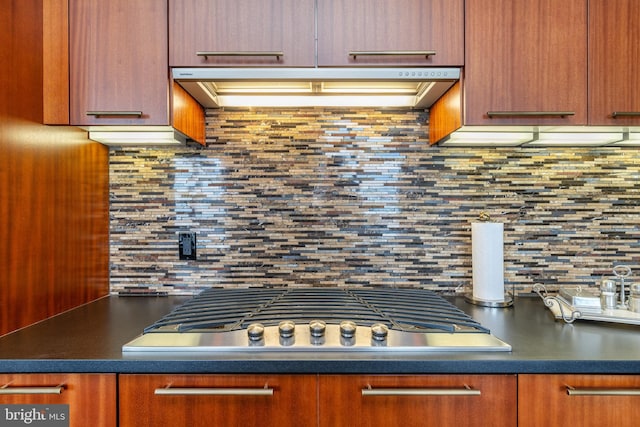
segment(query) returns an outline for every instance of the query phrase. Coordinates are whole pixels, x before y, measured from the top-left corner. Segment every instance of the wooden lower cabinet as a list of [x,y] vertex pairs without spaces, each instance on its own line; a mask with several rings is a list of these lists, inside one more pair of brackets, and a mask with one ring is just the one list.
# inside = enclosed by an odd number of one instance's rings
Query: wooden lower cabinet
[[499,427],[516,426],[516,375],[378,375],[374,376],[358,375],[159,375],[121,375],[119,388],[120,408],[120,426],[191,426],[330,427],[395,427],[430,426],[445,427],[486,426]]
[[[46,405],[63,404],[68,405],[68,425],[72,427],[116,427],[116,374],[0,374],[0,405]],[[11,407],[4,407],[0,417],[0,425],[6,425],[2,422],[13,416],[6,413],[6,410],[12,411]],[[57,415],[57,410],[45,413],[41,416]],[[17,421],[7,420],[18,425]],[[32,425],[36,425],[36,421],[32,421]]]
[[516,389],[516,375],[408,375],[404,376],[392,375],[387,376],[345,375],[320,375],[319,380],[319,427],[403,427],[422,426],[447,427],[486,426],[499,427],[516,425],[517,412]]
[[120,375],[119,388],[119,426],[126,427],[152,426],[157,427],[197,427],[201,426],[230,427],[311,427],[317,425],[317,375],[141,375]]
[[[636,426],[640,417],[640,375],[566,375],[560,374],[480,375],[207,375],[121,374],[119,382],[119,426],[187,426],[334,427],[496,427],[509,426],[528,427],[573,425],[583,427]],[[101,424],[94,422],[86,425],[106,426],[111,418],[106,416]],[[76,408],[94,408],[91,404],[78,403]],[[106,403],[109,399],[91,397],[91,402],[98,401]],[[97,413],[109,413],[106,406]],[[34,384],[47,384],[51,382],[40,380]]]
[[526,375],[518,375],[518,427],[561,426],[567,425],[585,427],[617,427],[638,426],[640,422],[640,376],[626,375],[548,375],[538,374]]

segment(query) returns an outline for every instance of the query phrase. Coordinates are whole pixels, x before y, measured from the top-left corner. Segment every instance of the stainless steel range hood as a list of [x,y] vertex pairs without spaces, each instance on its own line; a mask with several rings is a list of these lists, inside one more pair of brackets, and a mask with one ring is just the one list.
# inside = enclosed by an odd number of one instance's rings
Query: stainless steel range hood
[[214,108],[229,106],[242,107],[262,106],[267,107],[337,106],[360,107],[395,107],[428,108],[450,88],[460,77],[460,68],[173,68],[172,73],[173,79],[177,82],[205,107]]

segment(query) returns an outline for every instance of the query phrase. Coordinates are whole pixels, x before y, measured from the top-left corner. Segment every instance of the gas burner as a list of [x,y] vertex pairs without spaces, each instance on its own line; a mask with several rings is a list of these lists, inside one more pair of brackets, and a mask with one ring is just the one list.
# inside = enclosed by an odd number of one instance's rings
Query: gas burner
[[415,288],[377,288],[369,287],[347,288],[325,287],[319,288],[284,287],[280,288],[213,288],[205,291],[180,306],[144,330],[144,334],[123,347],[124,352],[185,352],[254,350],[259,351],[395,351],[400,350],[431,351],[511,351],[510,346],[491,335],[490,331],[461,310],[432,291]]

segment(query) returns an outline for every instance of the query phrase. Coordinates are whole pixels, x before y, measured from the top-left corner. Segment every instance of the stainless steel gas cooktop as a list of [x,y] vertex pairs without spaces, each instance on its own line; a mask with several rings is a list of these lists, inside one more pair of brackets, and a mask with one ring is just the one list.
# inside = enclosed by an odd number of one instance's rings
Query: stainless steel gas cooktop
[[347,352],[380,351],[385,352],[408,351],[511,351],[511,346],[491,334],[488,330],[462,311],[432,291],[414,288],[332,287],[281,287],[277,288],[214,288],[204,291],[145,329],[142,335],[123,346],[123,352],[169,352],[190,353],[240,351],[255,352],[318,351]]

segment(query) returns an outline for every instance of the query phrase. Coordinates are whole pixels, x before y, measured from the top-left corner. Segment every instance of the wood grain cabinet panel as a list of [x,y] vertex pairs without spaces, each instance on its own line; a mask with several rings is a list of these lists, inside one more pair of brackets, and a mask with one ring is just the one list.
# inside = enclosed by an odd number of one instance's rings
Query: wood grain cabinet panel
[[[0,404],[35,405],[69,404],[69,426],[74,427],[85,427],[89,426],[102,427],[115,427],[117,419],[116,412],[116,374],[0,374]],[[49,393],[42,394],[43,389],[53,391]],[[62,388],[60,393],[54,392],[58,387]]]
[[[169,0],[169,64],[175,67],[206,66],[249,66],[272,67],[284,66],[289,67],[311,67],[315,65],[314,0]],[[198,54],[203,52],[224,53],[227,55],[208,55]],[[269,55],[273,52],[280,52],[281,56]]]
[[[526,125],[586,125],[587,119],[587,0],[542,0],[524,1],[502,0],[466,0],[465,42],[464,125],[496,125],[503,124]],[[520,112],[539,112],[552,114],[528,116],[516,114]],[[506,117],[491,115],[495,112],[513,114]],[[556,114],[564,112],[571,114]]]
[[518,375],[518,427],[528,427],[572,425],[583,427],[601,427],[605,426],[626,427],[637,426],[640,418],[640,376],[633,375]]
[[640,3],[636,0],[589,0],[589,122],[593,125],[640,125],[640,18]]
[[136,427],[143,425],[158,427],[197,427],[201,426],[232,427],[314,427],[317,423],[316,375],[120,375],[119,390],[120,413],[119,418],[121,427]]
[[516,375],[416,375],[406,376],[320,375],[319,380],[319,427],[463,427],[482,426],[503,427],[516,425]]
[[70,76],[70,124],[79,126],[96,125],[171,126],[201,144],[205,145],[204,110],[193,98],[170,80],[168,61],[168,5],[166,0],[112,0],[108,1],[92,0],[69,0]]
[[[373,2],[366,0],[318,0],[318,66],[384,66],[388,65],[439,66],[461,66],[464,61],[464,8],[462,0],[377,0]],[[351,51],[380,52],[416,51],[434,51],[435,55],[427,57],[423,55],[368,55],[352,56]]]
[[[167,52],[167,0],[70,0],[69,7],[70,19],[70,121],[72,125],[169,125],[169,78]],[[109,112],[101,115],[91,115],[91,112]],[[140,111],[140,116],[127,114]],[[123,114],[111,114],[115,112],[123,112]]]

